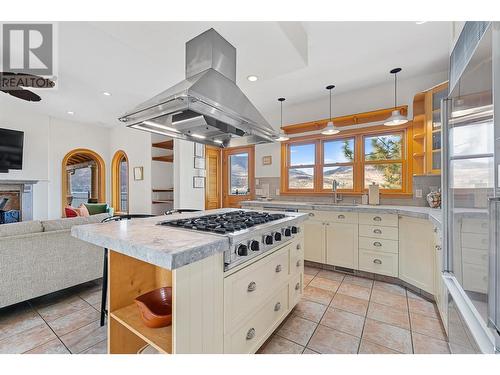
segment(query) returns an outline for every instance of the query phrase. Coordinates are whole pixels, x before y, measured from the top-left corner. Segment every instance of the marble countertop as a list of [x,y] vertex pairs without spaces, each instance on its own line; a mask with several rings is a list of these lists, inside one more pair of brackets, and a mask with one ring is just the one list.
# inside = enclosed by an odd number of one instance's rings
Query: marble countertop
[[[207,233],[191,231],[157,225],[158,222],[166,220],[166,216],[155,217],[76,226],[72,227],[71,233],[74,237],[101,247],[110,249],[135,258],[170,270],[175,269],[229,249],[229,239],[224,236]],[[197,216],[192,213],[169,215],[168,219]],[[196,214],[207,214],[203,211]]]

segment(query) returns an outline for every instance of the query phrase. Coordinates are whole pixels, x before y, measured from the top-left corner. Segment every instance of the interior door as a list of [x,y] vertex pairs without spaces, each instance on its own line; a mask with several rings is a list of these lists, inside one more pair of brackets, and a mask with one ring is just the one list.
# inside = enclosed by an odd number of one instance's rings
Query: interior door
[[206,183],[205,210],[221,208],[222,204],[222,198],[221,200],[222,192],[221,169],[221,152],[219,148],[206,146]]
[[223,150],[222,179],[223,205],[225,207],[239,208],[241,201],[253,199],[255,192],[255,186],[254,145],[225,149]]

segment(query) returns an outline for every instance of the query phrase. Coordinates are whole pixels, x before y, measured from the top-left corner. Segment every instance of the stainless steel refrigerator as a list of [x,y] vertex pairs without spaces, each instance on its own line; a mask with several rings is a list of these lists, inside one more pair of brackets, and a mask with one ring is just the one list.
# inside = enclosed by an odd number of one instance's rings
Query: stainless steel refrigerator
[[443,278],[448,291],[447,332],[452,353],[492,353],[500,351],[500,131],[500,22],[466,22],[450,56],[449,90],[448,97],[441,102],[443,217],[444,272]]

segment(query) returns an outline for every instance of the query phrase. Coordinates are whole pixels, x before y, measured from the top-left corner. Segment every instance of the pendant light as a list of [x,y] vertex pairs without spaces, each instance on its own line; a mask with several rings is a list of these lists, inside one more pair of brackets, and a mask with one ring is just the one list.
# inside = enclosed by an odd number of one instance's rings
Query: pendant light
[[280,130],[277,137],[275,137],[275,140],[279,142],[290,140],[284,132],[282,128],[283,124],[283,102],[287,99],[280,97],[282,98],[278,98],[278,100],[280,103],[280,111],[281,109],[280,118]]
[[332,135],[337,134],[341,131],[335,127],[332,120],[332,89],[336,86],[332,85],[330,85],[325,88],[329,90],[330,104],[330,117],[329,115],[330,120],[328,121],[327,125],[320,134],[327,135]]
[[385,121],[384,125],[387,126],[396,126],[404,124],[408,122],[408,119],[400,113],[400,112],[397,108],[397,73],[398,73],[403,69],[399,68],[395,68],[390,71],[391,74],[394,74],[394,109],[392,112],[391,116]]

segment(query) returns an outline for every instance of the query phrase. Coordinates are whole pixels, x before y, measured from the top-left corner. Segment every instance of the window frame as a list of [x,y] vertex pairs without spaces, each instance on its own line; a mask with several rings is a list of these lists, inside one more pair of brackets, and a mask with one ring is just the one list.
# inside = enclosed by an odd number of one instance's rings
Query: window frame
[[317,169],[318,153],[318,147],[317,142],[313,141],[306,141],[302,142],[294,142],[289,144],[295,146],[314,144],[314,164],[309,164],[291,165],[291,153],[288,148],[287,154],[287,158],[286,162],[287,168],[286,172],[287,188],[289,185],[289,173],[290,169],[305,168],[313,168],[313,189],[293,189],[288,188],[288,191],[309,193],[314,191],[317,183],[318,173]]
[[[397,163],[402,165],[402,189],[380,189],[381,195],[385,196],[406,197],[412,197],[412,161],[411,157],[412,147],[411,141],[412,133],[411,122],[404,125],[388,128],[384,126],[373,126],[373,128],[366,128],[345,130],[335,135],[326,135],[316,134],[293,138],[281,144],[281,195],[331,195],[331,189],[323,189],[323,167],[334,165],[353,165],[353,189],[339,189],[340,192],[346,195],[363,195],[369,190],[364,187],[364,175],[365,165],[372,164],[378,164]],[[299,167],[290,165],[290,147],[301,144],[312,144],[316,144],[315,155],[315,164],[307,167],[314,168],[314,189],[297,189],[289,188],[289,169]],[[365,138],[370,137],[391,134],[402,134],[401,159],[397,159],[385,161],[369,161],[365,162],[364,157],[365,148],[364,144]],[[324,144],[330,141],[341,141],[354,138],[354,161],[350,163],[330,163],[324,164]]]

